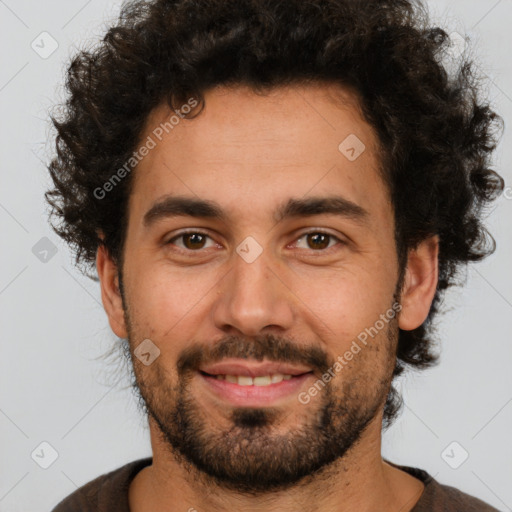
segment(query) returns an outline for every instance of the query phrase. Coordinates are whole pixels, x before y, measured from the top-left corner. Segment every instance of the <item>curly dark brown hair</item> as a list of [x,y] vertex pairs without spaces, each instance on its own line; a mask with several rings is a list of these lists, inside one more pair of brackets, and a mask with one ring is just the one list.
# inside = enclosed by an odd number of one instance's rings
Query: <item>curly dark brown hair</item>
[[[324,80],[357,90],[365,119],[374,127],[382,149],[383,175],[391,193],[395,212],[397,253],[403,270],[408,250],[431,235],[439,235],[440,243],[438,288],[426,323],[412,331],[400,331],[394,376],[400,375],[405,367],[426,368],[437,362],[439,355],[434,353],[433,318],[438,311],[441,297],[446,289],[459,281],[460,268],[493,252],[495,244],[482,222],[485,209],[503,190],[503,179],[488,167],[501,129],[501,119],[480,96],[480,81],[473,62],[466,54],[450,72],[444,63],[450,54],[450,37],[444,29],[430,25],[427,11],[421,3],[402,0],[159,0],[130,2],[123,7],[117,25],[109,29],[99,46],[74,56],[67,73],[67,100],[58,118],[51,116],[56,130],[56,156],[48,166],[55,187],[46,194],[55,231],[75,249],[77,265],[92,277],[96,251],[101,243],[121,266],[127,219],[127,201],[133,176],[129,174],[106,194],[96,193],[133,154],[149,113],[164,100],[174,109],[185,98],[196,97],[202,110],[205,90],[217,85],[249,85],[256,91],[287,85],[301,85]],[[392,386],[384,411],[384,427],[389,426],[401,407],[401,398]]]

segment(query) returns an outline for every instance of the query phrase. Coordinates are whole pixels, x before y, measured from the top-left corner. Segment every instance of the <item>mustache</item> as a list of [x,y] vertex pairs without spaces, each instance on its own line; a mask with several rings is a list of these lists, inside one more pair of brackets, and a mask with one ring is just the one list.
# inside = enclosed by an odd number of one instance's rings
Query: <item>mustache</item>
[[178,375],[182,376],[189,372],[198,371],[202,365],[218,362],[226,358],[253,359],[260,361],[264,359],[275,362],[284,362],[304,364],[323,374],[334,364],[334,360],[330,361],[326,352],[315,346],[301,347],[297,343],[268,334],[249,339],[233,336],[225,337],[214,345],[200,344],[193,344],[182,351],[177,362]]

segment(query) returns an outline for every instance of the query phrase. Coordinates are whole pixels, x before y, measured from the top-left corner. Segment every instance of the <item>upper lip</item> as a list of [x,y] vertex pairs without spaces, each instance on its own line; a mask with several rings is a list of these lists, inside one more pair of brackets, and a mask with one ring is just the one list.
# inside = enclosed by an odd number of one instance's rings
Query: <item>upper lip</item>
[[278,374],[289,375],[299,375],[313,371],[307,366],[282,362],[262,361],[249,362],[245,360],[236,360],[230,359],[207,365],[200,366],[199,370],[210,375],[235,375],[255,377]]

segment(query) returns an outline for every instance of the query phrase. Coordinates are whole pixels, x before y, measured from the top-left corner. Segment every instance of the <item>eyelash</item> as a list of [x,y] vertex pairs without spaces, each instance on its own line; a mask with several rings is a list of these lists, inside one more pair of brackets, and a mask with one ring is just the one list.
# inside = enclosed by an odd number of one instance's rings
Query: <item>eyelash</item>
[[[311,234],[323,234],[339,242],[333,246],[322,249],[315,250],[313,249],[300,249],[311,253],[326,254],[330,254],[331,250],[336,250],[338,245],[345,246],[347,243],[334,235],[321,229],[315,229],[303,233],[295,239],[295,243],[298,241]],[[196,230],[189,230],[182,232],[168,240],[164,245],[174,245],[173,241],[179,239],[188,234],[196,234],[204,236],[213,240],[211,236],[204,232]],[[190,250],[192,249],[185,249],[175,246],[177,251],[183,254],[191,255],[195,253],[200,253],[205,249]]]

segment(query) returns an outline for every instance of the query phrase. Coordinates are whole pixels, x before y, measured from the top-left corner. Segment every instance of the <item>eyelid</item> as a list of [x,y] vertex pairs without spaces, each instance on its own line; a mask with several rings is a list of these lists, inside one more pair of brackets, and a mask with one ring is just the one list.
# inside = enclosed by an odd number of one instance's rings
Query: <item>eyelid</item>
[[[171,244],[174,240],[178,239],[183,236],[189,234],[198,234],[206,237],[218,244],[211,234],[203,228],[188,228],[180,231],[164,242],[163,245],[175,245]],[[200,253],[201,249],[195,251],[183,249],[178,246],[178,250],[189,253],[195,253],[193,252]]]
[[293,243],[295,243],[299,240],[310,234],[322,234],[327,235],[338,242],[334,245],[325,249],[320,250],[306,249],[302,249],[311,254],[323,255],[327,254],[331,252],[331,250],[336,250],[337,246],[339,245],[343,246],[348,244],[348,241],[343,239],[329,231],[322,228],[308,228],[308,230],[303,232],[296,236]]

